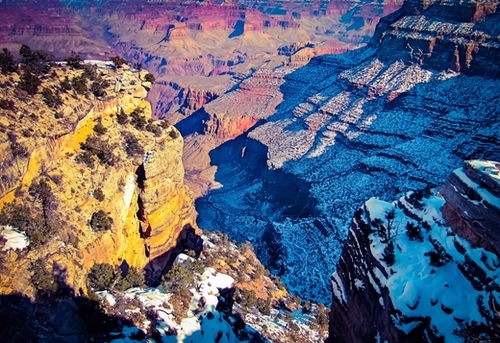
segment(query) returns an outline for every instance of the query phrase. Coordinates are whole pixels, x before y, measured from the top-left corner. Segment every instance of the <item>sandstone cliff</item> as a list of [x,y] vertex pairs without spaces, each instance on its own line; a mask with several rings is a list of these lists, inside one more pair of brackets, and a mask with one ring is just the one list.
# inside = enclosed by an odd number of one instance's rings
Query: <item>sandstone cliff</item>
[[[67,76],[74,84],[83,71],[53,66],[53,73],[46,77],[43,87],[52,89],[61,96],[62,104],[57,108],[49,107],[40,93],[30,97],[7,80],[1,94],[2,100],[13,99],[12,107],[0,109],[2,182],[0,186],[0,206],[6,214],[24,204],[32,208],[33,216],[40,210],[45,218],[55,221],[38,247],[34,243],[22,250],[8,250],[0,284],[3,293],[15,291],[31,294],[31,286],[26,283],[30,276],[29,267],[33,261],[42,261],[50,269],[56,265],[66,270],[67,282],[76,289],[86,289],[85,282],[86,271],[95,263],[123,264],[147,269],[152,277],[165,268],[171,251],[193,223],[194,213],[191,193],[184,184],[184,171],[182,163],[183,139],[174,127],[151,121],[151,106],[144,100],[151,85],[142,81],[147,71],[133,72],[126,67],[116,70],[101,67],[95,72],[106,84],[105,93],[97,97],[88,92],[81,94],[74,91],[62,92],[60,82]],[[104,213],[113,220],[110,229],[101,231],[94,225],[96,213]],[[48,186],[48,195],[39,196],[40,189]],[[15,80],[19,76],[14,73],[9,76]]]
[[500,338],[498,283],[500,265],[496,237],[500,199],[498,195],[499,175],[498,162],[476,161],[465,162],[464,167],[455,170],[436,196],[430,191],[409,192],[397,202],[389,203],[373,198],[367,201],[355,214],[346,244],[332,281],[334,295],[330,321],[330,342],[365,342],[370,340],[394,342],[462,342],[474,338],[493,342]]

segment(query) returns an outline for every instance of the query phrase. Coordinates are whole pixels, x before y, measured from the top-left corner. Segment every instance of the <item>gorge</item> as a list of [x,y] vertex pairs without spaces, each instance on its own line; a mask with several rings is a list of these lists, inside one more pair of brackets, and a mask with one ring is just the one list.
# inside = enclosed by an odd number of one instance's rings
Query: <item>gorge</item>
[[[18,52],[21,43],[51,51],[60,59],[75,53],[89,60],[107,60],[114,55],[124,56],[131,67],[103,66],[101,77],[109,83],[105,96],[65,94],[61,121],[50,106],[39,105],[17,89],[21,76],[1,79],[10,91],[2,91],[0,100],[16,99],[10,110],[2,106],[2,173],[0,208],[15,200],[45,214],[45,206],[35,191],[48,182],[59,205],[55,207],[69,229],[52,241],[45,255],[33,250],[9,251],[8,270],[0,275],[1,293],[21,291],[33,297],[37,289],[24,286],[32,273],[30,264],[41,259],[68,266],[68,283],[87,292],[86,275],[95,263],[108,263],[142,269],[155,286],[160,283],[166,271],[192,258],[209,259],[200,251],[225,240],[198,230],[221,231],[240,244],[247,242],[271,274],[254,309],[265,325],[246,311],[246,322],[258,327],[274,327],[262,335],[269,341],[288,341],[322,341],[326,335],[306,330],[298,314],[301,303],[287,293],[330,306],[328,342],[461,342],[473,337],[493,341],[499,339],[498,254],[498,162],[500,158],[500,66],[500,20],[496,1],[397,1],[233,2],[54,1],[29,3],[10,0],[1,4],[0,44]],[[234,311],[220,308],[221,299],[204,304],[201,298],[214,296],[201,290],[225,272],[232,277],[220,285],[239,288],[257,275],[258,266],[246,275],[235,273],[249,257],[225,244],[222,258],[212,274],[199,273],[200,289],[194,287],[191,309],[198,332],[191,337],[203,337],[209,313],[220,313],[226,341],[246,341],[234,325]],[[78,162],[79,150],[93,151],[86,139],[100,124],[118,164],[103,167],[97,154],[95,168],[82,168]],[[92,231],[92,219],[101,207],[113,220],[113,229],[100,235]],[[172,318],[159,316],[154,329],[168,336]],[[45,77],[44,86],[58,91],[63,73]],[[294,314],[294,326],[277,318],[287,311]],[[130,124],[116,125],[122,108]],[[136,129],[137,116],[144,116],[144,130]],[[144,150],[140,153],[129,152],[137,140]],[[98,188],[106,195],[103,202],[94,197]],[[144,79],[149,71],[157,78],[152,84]],[[143,291],[134,293],[142,299],[155,296]],[[113,303],[113,289],[102,296]],[[151,303],[158,312],[166,311],[162,304]],[[319,305],[314,305],[316,320],[320,324]],[[235,297],[248,302],[248,292]],[[190,334],[174,334],[180,342]],[[221,340],[216,333],[205,340]],[[460,303],[449,294],[460,294]],[[27,148],[20,154],[17,143]]]

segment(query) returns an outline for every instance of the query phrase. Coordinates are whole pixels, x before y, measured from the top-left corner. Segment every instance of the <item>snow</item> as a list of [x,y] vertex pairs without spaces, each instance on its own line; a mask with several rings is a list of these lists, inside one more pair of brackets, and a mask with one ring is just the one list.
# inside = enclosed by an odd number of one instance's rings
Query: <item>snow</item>
[[493,179],[495,181],[500,184],[500,165],[498,162],[482,160],[473,160],[468,163],[474,168],[487,175]]
[[346,306],[347,302],[345,288],[344,290],[344,285],[337,272],[335,272],[332,276],[332,287],[334,295],[334,297],[338,300],[342,302],[343,306]]
[[481,197],[485,201],[494,206],[500,209],[500,198],[493,195],[488,191],[472,180],[467,176],[462,168],[457,168],[454,172],[455,175],[459,177],[461,181],[471,188],[475,190]]
[[5,226],[0,226],[0,236],[7,240],[2,250],[4,251],[12,249],[22,249],[26,248],[29,244],[29,240],[25,233],[9,225]]
[[[234,279],[227,275],[216,272],[214,268],[206,268],[202,274],[196,288],[189,289],[192,295],[188,316],[178,324],[174,321],[172,306],[168,305],[171,294],[165,292],[162,286],[154,288],[133,288],[126,291],[124,296],[129,298],[136,297],[142,302],[145,307],[157,312],[159,317],[156,326],[161,335],[162,343],[201,342],[214,342],[218,336],[221,343],[239,342],[233,332],[231,324],[224,318],[223,314],[217,311],[216,307],[219,301],[219,289],[229,288],[234,286]],[[112,343],[121,343],[138,342],[130,338],[140,329],[145,330],[148,323],[144,323],[144,328],[130,327],[125,327],[121,333],[126,337],[111,340]],[[116,296],[108,291],[102,291],[97,294],[112,306],[116,304]],[[206,300],[202,312],[194,315],[193,310],[197,308],[199,301],[202,297]],[[175,263],[182,263],[193,258],[184,254],[178,254]],[[166,332],[171,328],[176,328],[178,335],[167,335]]]
[[[463,163],[463,156],[499,155],[494,143],[500,138],[496,109],[500,107],[500,80],[471,77],[456,72],[428,70],[418,65],[409,65],[401,62],[387,63],[369,56],[375,52],[366,49],[335,56],[322,56],[313,60],[306,66],[287,75],[281,89],[283,100],[265,123],[250,130],[244,157],[259,156],[272,170],[249,172],[248,164],[235,161],[217,164],[217,181],[225,187],[209,191],[197,204],[200,228],[221,231],[240,242],[252,240],[261,260],[274,273],[280,273],[288,289],[304,297],[330,302],[329,275],[325,270],[335,271],[354,211],[372,196],[385,200],[394,199],[407,189],[419,189],[442,184],[454,169]],[[274,188],[265,186],[283,183],[286,190],[295,180],[308,185],[306,213],[314,213],[314,218],[302,217],[288,210],[288,202],[283,206],[280,197],[273,197]],[[270,255],[262,237],[271,225],[274,229],[276,242],[284,252],[279,257],[284,267],[272,269],[277,256]],[[320,218],[326,227],[327,235],[323,236],[313,224],[315,218]],[[437,215],[429,212],[423,215],[430,221]],[[218,113],[207,108],[208,114]]]
[[[415,220],[407,217],[400,208],[396,208],[394,221],[394,226],[395,264],[389,267],[393,272],[386,277],[379,269],[372,270],[382,285],[387,287],[394,307],[407,317],[431,317],[430,324],[437,335],[445,336],[445,342],[462,342],[452,331],[460,328],[456,321],[487,323],[481,314],[478,304],[488,309],[489,293],[484,290],[494,286],[485,285],[481,290],[475,289],[458,267],[470,259],[483,269],[491,280],[498,280],[500,276],[499,261],[495,255],[480,248],[474,248],[464,239],[455,235],[451,229],[443,225],[440,209],[445,202],[442,198],[435,196],[422,199],[423,210],[414,209],[402,196],[400,203],[409,211],[431,224],[430,233],[422,228],[423,241],[409,240],[405,228],[408,222],[415,224]],[[373,198],[365,202],[371,220],[378,218],[385,222],[385,214],[388,209],[394,208],[393,204]],[[431,239],[441,245],[451,257],[451,261],[439,267],[431,265],[427,253],[434,250]],[[373,233],[369,236],[372,241],[371,253],[385,265],[381,258],[386,244],[381,242],[377,234]],[[407,333],[419,323],[403,324],[395,319],[396,326]],[[456,243],[465,248],[466,252],[463,256],[456,249]],[[370,277],[370,281],[376,290],[375,284]],[[444,310],[453,312],[448,315]]]

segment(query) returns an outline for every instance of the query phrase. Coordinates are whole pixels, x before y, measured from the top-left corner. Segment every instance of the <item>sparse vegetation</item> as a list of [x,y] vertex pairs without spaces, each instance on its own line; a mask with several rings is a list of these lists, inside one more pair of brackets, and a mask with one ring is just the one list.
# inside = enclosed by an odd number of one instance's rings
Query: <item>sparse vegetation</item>
[[430,259],[429,264],[436,267],[441,267],[447,263],[452,261],[452,256],[447,253],[445,248],[438,242],[430,238],[429,239],[435,250],[434,251],[426,252],[424,255],[429,257]]
[[97,77],[92,83],[90,87],[90,91],[97,97],[101,97],[105,95],[107,94],[105,90],[108,86],[109,88],[109,83],[105,80],[100,77]]
[[406,232],[409,239],[410,240],[412,241],[417,240],[421,242],[423,241],[423,236],[422,238],[421,230],[420,226],[417,225],[410,222],[408,222],[406,226]]
[[49,107],[56,108],[62,105],[63,102],[61,97],[58,93],[53,91],[52,89],[45,87],[42,91],[42,95],[44,99],[44,101]]
[[31,263],[29,269],[32,273],[31,278],[30,276],[30,281],[34,288],[39,292],[55,292],[57,289],[57,284],[54,277],[51,272],[46,269],[46,261],[41,259],[37,259],[37,260]]
[[128,271],[125,277],[120,277],[116,283],[114,287],[116,290],[123,291],[133,287],[144,287],[145,285],[144,279],[144,275],[141,271],[134,267],[129,267]]
[[78,54],[72,54],[72,55],[66,58],[65,59],[66,62],[68,66],[74,69],[80,69],[82,65],[82,60]]
[[123,109],[124,108],[120,108],[116,115],[117,121],[119,124],[124,125],[128,124],[129,120],[128,116],[125,113]]
[[93,214],[91,218],[90,223],[91,228],[95,231],[103,231],[110,230],[113,224],[113,220],[107,213],[102,210],[98,210]]
[[147,82],[154,83],[156,79],[155,78],[151,73],[149,73],[145,75],[144,80]]
[[143,156],[145,152],[143,147],[140,144],[137,138],[132,134],[128,132],[124,134],[124,147],[126,152],[129,157]]
[[6,74],[14,72],[17,70],[17,66],[15,62],[12,54],[7,48],[3,48],[1,53],[0,51],[0,71],[4,74]]
[[393,266],[395,262],[395,256],[394,245],[393,241],[389,241],[384,248],[381,259],[389,266]]
[[105,197],[105,195],[101,188],[98,188],[93,191],[93,197],[97,200],[101,202],[104,201]]
[[[115,147],[111,145],[108,141],[104,141],[103,139],[99,137],[94,135],[90,135],[85,142],[81,144],[81,149],[84,150],[97,157],[102,164],[110,166],[114,166],[117,158],[114,153]],[[90,160],[87,156],[82,156],[81,160],[89,166],[91,165]]]
[[21,79],[19,83],[19,88],[26,91],[28,94],[33,95],[37,93],[38,89],[38,88],[41,84],[41,81],[38,76],[34,73],[32,69],[28,67],[23,67],[21,77],[20,76]]
[[169,132],[169,136],[173,139],[177,139],[179,136],[179,134],[177,130],[173,129]]
[[21,56],[21,63],[24,69],[28,69],[31,72],[37,76],[44,74],[46,74],[50,72],[51,63],[54,59],[52,55],[47,52],[42,50],[38,50],[32,51],[31,48],[26,45],[22,45],[19,53]]
[[102,123],[101,119],[100,121],[99,119],[94,126],[93,130],[97,135],[101,136],[105,134],[106,134],[107,130]]
[[88,286],[96,291],[108,289],[111,285],[115,278],[114,272],[114,268],[110,264],[106,263],[98,263],[93,265],[88,274],[87,277]]
[[144,110],[143,109],[138,107],[139,108],[134,109],[130,115],[130,123],[138,130],[144,130],[147,123],[147,121],[143,114]]
[[163,276],[162,281],[163,286],[166,291],[173,293],[177,293],[184,289],[187,289],[194,286],[194,278],[193,271],[191,270],[183,264],[175,263],[169,271]]
[[115,56],[110,59],[114,64],[117,69],[121,68],[124,64],[127,64],[127,62],[123,57],[119,56]]

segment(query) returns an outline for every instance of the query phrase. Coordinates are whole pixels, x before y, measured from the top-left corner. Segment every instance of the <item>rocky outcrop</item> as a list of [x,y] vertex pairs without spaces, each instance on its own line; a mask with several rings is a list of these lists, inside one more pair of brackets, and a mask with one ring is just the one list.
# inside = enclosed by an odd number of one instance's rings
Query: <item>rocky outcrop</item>
[[440,70],[445,70],[449,69],[471,75],[478,75],[490,77],[500,77],[498,67],[494,61],[500,59],[500,43],[498,35],[499,18],[500,14],[497,13],[498,1],[483,3],[472,1],[453,1],[444,3],[431,1],[407,1],[401,10],[385,18],[374,37],[373,44],[381,44],[378,55],[385,61],[403,60],[408,61]]
[[500,255],[500,232],[498,232],[498,226],[500,222],[500,187],[499,164],[495,162],[470,161],[465,164],[463,168],[455,171],[441,188],[440,192],[446,201],[443,211],[443,216],[449,226],[459,235],[466,238],[472,244],[486,249]]
[[[104,96],[96,98],[90,93],[75,98],[68,93],[62,93],[62,104],[58,111],[45,105],[40,94],[20,98],[12,105],[20,112],[29,111],[30,116],[17,122],[12,120],[13,112],[1,108],[2,136],[2,172],[5,176],[0,191],[0,207],[7,208],[10,202],[33,204],[32,214],[38,212],[39,205],[30,189],[41,181],[49,185],[51,204],[49,208],[42,204],[43,213],[58,218],[57,225],[52,225],[53,231],[51,238],[30,246],[28,251],[9,251],[4,272],[0,281],[2,292],[7,293],[16,290],[30,295],[32,285],[27,285],[30,263],[41,259],[49,266],[58,266],[66,270],[68,284],[75,289],[86,289],[86,273],[96,263],[109,263],[115,266],[122,264],[148,269],[153,277],[164,269],[173,250],[195,224],[192,194],[184,184],[184,169],[182,163],[183,139],[174,127],[150,121],[152,114],[150,105],[144,99],[148,93],[141,82],[147,71],[133,72],[124,67],[115,71],[108,69],[97,69],[108,84]],[[45,87],[59,87],[59,79],[77,77],[83,70],[65,70],[54,66],[55,73],[45,81]],[[92,223],[94,215],[101,210],[113,221],[107,230],[99,231]],[[117,123],[116,114],[123,110],[126,115],[134,111],[140,114],[142,125],[134,124],[132,117],[128,119],[129,123]],[[88,141],[88,137],[98,137],[98,146],[86,151],[95,151],[96,156],[83,157],[82,143]],[[2,97],[12,98],[17,89],[13,85],[2,90]],[[13,145],[24,147],[21,155],[12,150]],[[15,262],[19,254],[23,254],[22,262]],[[111,149],[101,153],[94,149]]]
[[[328,342],[365,342],[376,337],[379,341],[396,342],[415,342],[462,341],[468,337],[478,337],[495,342],[500,336],[498,313],[499,298],[494,294],[500,288],[498,267],[500,262],[498,251],[490,252],[495,243],[486,241],[486,228],[492,236],[497,228],[499,198],[493,194],[498,192],[498,171],[496,162],[482,161],[468,161],[463,168],[455,170],[436,196],[427,191],[409,192],[396,203],[389,203],[373,198],[366,202],[356,213],[336,271],[332,277],[333,303],[330,315],[330,334]],[[485,198],[481,204],[473,194],[481,194]],[[476,217],[478,206],[482,207],[481,218]],[[481,186],[473,181],[483,180]],[[477,225],[470,225],[478,219]]]

